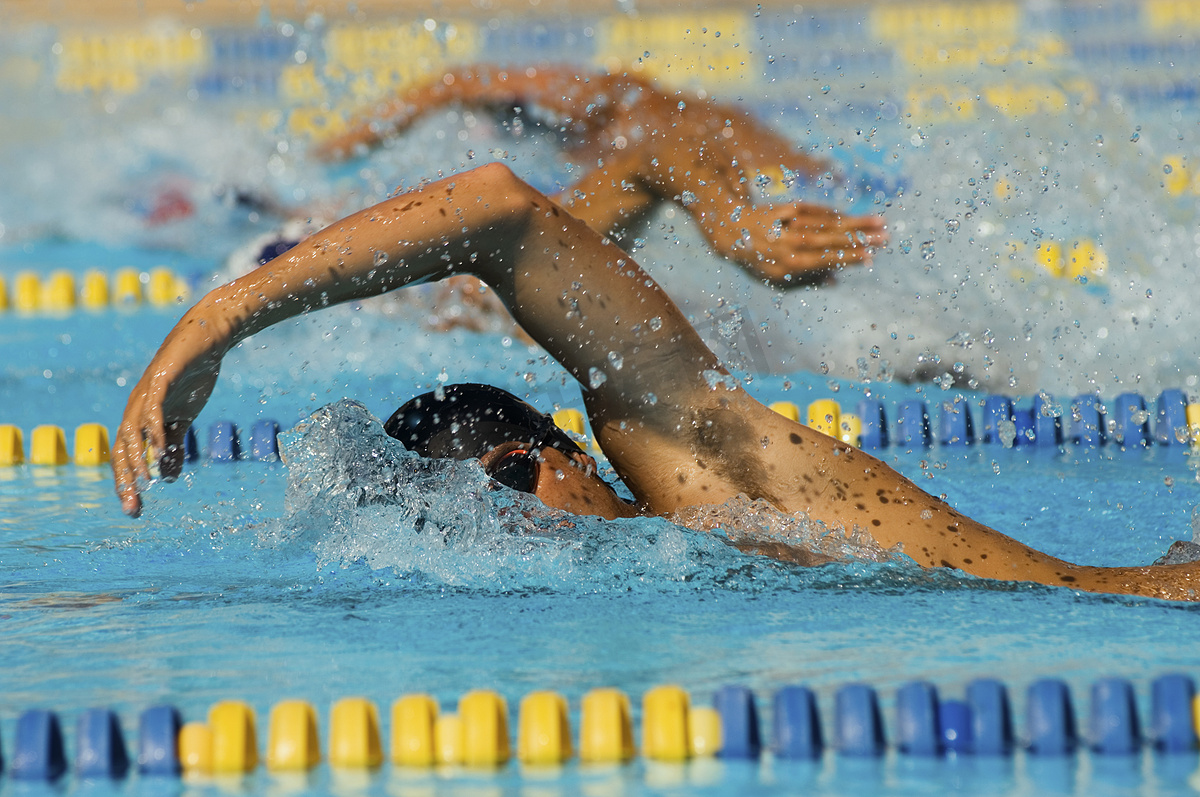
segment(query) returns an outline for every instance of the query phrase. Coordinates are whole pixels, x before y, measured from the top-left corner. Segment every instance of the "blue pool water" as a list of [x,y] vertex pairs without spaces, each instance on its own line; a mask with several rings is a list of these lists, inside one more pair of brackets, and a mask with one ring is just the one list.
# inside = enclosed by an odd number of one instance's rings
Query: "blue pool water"
[[[68,721],[83,707],[110,706],[129,719],[150,704],[168,701],[195,719],[221,698],[245,698],[264,718],[277,700],[300,695],[323,710],[341,696],[365,695],[385,707],[400,694],[427,690],[449,708],[470,688],[495,688],[513,705],[533,689],[558,689],[575,706],[589,688],[613,684],[636,696],[662,683],[680,683],[701,703],[722,683],[750,685],[763,699],[789,683],[815,687],[830,714],[833,690],[858,679],[878,687],[886,708],[897,686],[915,679],[929,679],[950,697],[976,676],[1005,678],[1019,708],[1023,686],[1042,676],[1067,679],[1085,716],[1088,685],[1101,676],[1125,676],[1143,687],[1158,673],[1195,668],[1200,634],[1194,606],[979,581],[892,561],[795,569],[736,552],[709,535],[653,520],[604,525],[581,520],[566,530],[545,510],[522,525],[495,523],[495,513],[464,507],[477,488],[416,487],[461,521],[450,531],[415,533],[405,508],[310,502],[303,484],[288,491],[284,465],[199,463],[178,484],[154,486],[143,520],[121,517],[102,468],[28,466],[0,471],[5,577],[0,609],[6,629],[0,736],[8,739],[17,713],[32,707],[57,707]],[[1160,450],[1134,455],[1041,454],[981,447],[965,452],[888,453],[904,471],[970,514],[1056,555],[1102,564],[1152,561],[1176,538],[1189,538],[1200,491],[1192,461]],[[292,420],[344,395],[359,398],[376,417],[427,382],[429,370],[394,364],[442,355],[451,380],[496,376],[513,389],[534,373],[533,398],[569,402],[556,369],[524,347],[465,332],[448,338],[406,335],[405,321],[341,307],[244,345],[225,366],[223,386],[200,421],[229,416],[244,426],[265,415]],[[171,311],[73,316],[51,325],[5,318],[5,335],[24,335],[27,357],[57,364],[52,378],[14,368],[3,385],[10,419],[27,428],[44,420],[69,426],[121,402],[126,391],[116,383],[142,360],[173,319]],[[967,788],[988,793],[1041,793],[1046,779],[1029,774],[1044,762],[947,765],[924,772],[910,761],[891,759],[872,766],[832,760],[822,769],[780,762],[766,770],[733,763],[658,773],[639,764],[613,776],[622,792],[690,791],[707,783],[715,793],[735,793],[749,784],[786,794],[809,782],[821,793]],[[1156,782],[1163,793],[1187,793],[1186,779],[1153,759],[1112,776],[1084,759],[1049,773],[1065,793],[1090,793],[1097,783]],[[293,431],[285,437],[287,455],[319,474],[354,472],[357,447],[371,444],[369,436],[333,441]],[[794,373],[789,391],[778,377],[755,380],[765,398],[805,399],[829,391],[825,380]],[[331,335],[338,351],[291,379],[285,352],[318,352]],[[573,769],[550,787],[571,793],[596,775]],[[528,789],[513,768],[477,788]],[[355,351],[394,365],[384,371],[343,364]],[[390,790],[396,778],[385,771],[368,782],[371,792]],[[884,391],[891,401],[916,394],[917,388],[894,385]],[[274,385],[289,384],[266,398],[255,380]],[[424,785],[457,790],[462,782],[434,780]],[[309,785],[321,793],[326,772]],[[841,400],[861,389],[847,383]]]
[[[1164,672],[1198,673],[1200,633],[1196,606],[989,582],[919,568],[879,552],[805,571],[736,552],[713,535],[655,519],[609,524],[570,520],[486,488],[479,472],[428,470],[397,453],[389,466],[409,476],[407,499],[356,506],[344,490],[316,490],[324,478],[371,481],[360,456],[381,419],[409,396],[446,382],[490,381],[547,408],[580,405],[579,391],[543,353],[501,333],[429,333],[416,308],[373,302],[287,323],[244,343],[227,359],[217,391],[196,425],[275,418],[286,428],[324,412],[283,438],[290,463],[195,464],[177,484],[152,486],[142,520],[120,515],[106,470],[79,466],[0,468],[1,741],[8,757],[18,715],[34,707],[60,711],[70,740],[74,717],[91,705],[116,709],[131,737],[140,710],[165,701],[198,720],[216,700],[245,699],[261,719],[284,697],[311,700],[325,721],[334,699],[362,694],[385,710],[399,694],[426,691],[449,710],[468,689],[496,689],[514,707],[531,690],[561,691],[577,722],[580,697],[595,686],[619,686],[635,700],[656,684],[679,683],[701,705],[723,683],[752,687],[768,720],[770,695],[790,683],[812,686],[828,719],[837,687],[860,680],[877,687],[890,724],[897,687],[921,679],[958,698],[972,678],[997,676],[1010,686],[1021,731],[1025,687],[1043,676],[1065,679],[1084,719],[1089,685],[1105,675],[1132,679],[1145,717],[1150,679]],[[870,268],[843,272],[832,286],[777,293],[713,257],[679,210],[662,209],[630,245],[762,401],[836,398],[847,409],[868,392],[892,409],[904,399],[978,401],[988,391],[1021,396],[1185,389],[1196,398],[1194,191],[1168,192],[1164,165],[1196,143],[1190,38],[1169,53],[1181,66],[1144,63],[1137,78],[1098,68],[1126,41],[1161,41],[1129,16],[1032,9],[1017,39],[1042,47],[1036,63],[990,61],[964,76],[895,65],[904,48],[870,29],[866,10],[774,19],[753,50],[773,57],[745,102],[835,163],[839,173],[794,193],[886,215],[894,240]],[[501,158],[544,189],[570,179],[573,168],[544,137],[447,112],[364,162],[333,168],[307,162],[295,131],[241,125],[248,113],[294,97],[212,95],[209,72],[182,88],[166,81],[133,96],[71,95],[53,82],[55,30],[41,27],[0,49],[8,65],[45,60],[47,74],[5,86],[21,121],[0,147],[0,163],[23,189],[0,198],[0,276],[36,271],[170,267],[199,290],[228,275],[224,258],[270,226],[214,201],[188,220],[151,229],[136,199],[177,178],[205,190],[237,180],[292,201],[363,202],[438,171]],[[1144,756],[918,762],[892,753],[880,761],[708,762],[528,776],[513,764],[498,774],[379,772],[356,781],[323,768],[306,781],[280,782],[262,771],[240,783],[64,783],[59,790],[92,793],[646,794],[1068,794],[1195,793],[1197,757],[1164,758]],[[887,449],[881,456],[971,516],[1059,557],[1098,565],[1149,563],[1200,524],[1197,462],[1177,451],[1044,453],[979,446],[964,451]],[[0,422],[21,427],[117,422],[130,387],[183,307],[0,316]],[[1065,110],[1038,106],[1015,119],[992,108],[930,112],[943,89],[985,95],[1018,80],[1066,94]],[[1099,242],[1109,259],[1108,273],[1083,285],[1042,273],[1032,252],[1042,240]],[[320,21],[294,41],[274,22],[263,29],[315,53]],[[43,793],[2,778],[0,795]],[[1064,53],[1029,31],[1055,32]]]

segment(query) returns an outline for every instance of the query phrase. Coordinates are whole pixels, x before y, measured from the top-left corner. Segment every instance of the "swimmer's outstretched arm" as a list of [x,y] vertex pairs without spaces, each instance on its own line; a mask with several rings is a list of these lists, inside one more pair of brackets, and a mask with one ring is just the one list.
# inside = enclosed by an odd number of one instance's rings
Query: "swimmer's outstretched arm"
[[490,108],[531,106],[554,117],[566,132],[583,140],[584,162],[600,161],[557,199],[595,230],[616,235],[628,229],[661,201],[681,201],[713,248],[761,278],[782,286],[797,285],[803,276],[869,261],[872,250],[888,240],[881,216],[851,216],[811,203],[764,204],[753,197],[760,172],[781,180],[783,169],[814,176],[827,168],[742,109],[718,103],[692,92],[663,93],[649,81],[628,75],[587,74],[569,66],[510,69],[476,66],[446,72],[440,79],[409,89],[398,98],[378,104],[350,124],[346,132],[322,144],[316,152],[323,157],[338,158],[362,151],[402,131],[426,113],[453,104]]
[[254,271],[210,292],[185,314],[164,341],[131,394],[114,446],[112,464],[123,508],[132,515],[141,510],[138,481],[151,477],[143,452],[148,444],[168,480],[180,473],[183,436],[211,394],[223,356],[241,340],[277,322],[319,308],[457,274],[474,274],[490,285],[524,329],[590,389],[588,403],[598,423],[626,431],[625,418],[673,426],[675,407],[686,406],[706,370],[719,375],[719,363],[675,306],[640,268],[615,246],[498,164],[491,164],[393,198],[337,222]]
[[612,124],[614,110],[621,91],[616,78],[604,75],[591,75],[569,67],[508,68],[474,65],[450,70],[436,78],[409,88],[396,97],[379,102],[358,113],[343,132],[319,144],[315,152],[322,159],[337,160],[364,153],[388,139],[406,131],[417,121],[433,111],[459,105],[501,111],[508,108],[535,106],[537,110],[555,118],[563,132],[589,139]]
[[689,506],[721,503],[740,494],[767,501],[784,512],[805,513],[831,526],[866,528],[883,546],[899,546],[920,565],[953,567],[983,577],[1176,599],[1193,599],[1199,571],[1195,565],[1116,568],[1079,567],[1050,557],[965,517],[873,457],[780,416],[753,399],[732,380],[674,304],[642,270],[620,250],[499,165],[490,165],[393,198],[336,223],[259,269],[211,292],[186,314],[168,336],[131,394],[114,447],[112,465],[123,508],[135,516],[140,510],[139,481],[150,478],[143,447],[150,444],[167,479],[179,474],[184,433],[210,395],[223,355],[239,341],[272,324],[313,309],[459,273],[471,273],[489,283],[524,328],[585,386],[585,401],[598,441],[644,510],[662,515]]

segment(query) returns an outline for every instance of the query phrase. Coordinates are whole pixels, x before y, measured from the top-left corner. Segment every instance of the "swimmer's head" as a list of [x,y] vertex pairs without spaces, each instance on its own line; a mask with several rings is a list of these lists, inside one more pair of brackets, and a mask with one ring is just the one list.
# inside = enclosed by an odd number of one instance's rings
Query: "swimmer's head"
[[385,432],[414,452],[429,458],[478,459],[490,477],[510,488],[537,495],[545,504],[579,514],[590,514],[613,518],[634,515],[634,509],[616,496],[609,485],[597,476],[595,461],[547,416],[508,392],[483,384],[459,384],[415,397],[399,408],[384,425]]
[[386,433],[399,440],[408,448],[424,457],[458,459],[479,458],[498,445],[510,442],[522,442],[531,447],[555,447],[569,456],[585,452],[546,415],[510,393],[489,385],[468,383],[454,385],[415,397],[399,408],[384,425]]

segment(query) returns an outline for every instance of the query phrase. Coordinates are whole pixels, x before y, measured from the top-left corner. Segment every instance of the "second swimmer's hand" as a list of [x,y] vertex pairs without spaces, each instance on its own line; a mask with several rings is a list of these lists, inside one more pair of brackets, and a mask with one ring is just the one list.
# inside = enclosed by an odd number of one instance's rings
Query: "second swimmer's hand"
[[807,274],[843,266],[868,263],[876,248],[886,243],[887,235],[883,218],[877,215],[849,216],[819,205],[798,203],[744,208],[738,213],[726,213],[726,218],[705,219],[702,227],[714,248],[770,282],[783,286],[797,284],[796,279]]
[[156,461],[160,476],[169,482],[177,478],[182,469],[186,432],[210,396],[218,375],[222,351],[208,337],[183,328],[182,321],[164,343],[131,393],[112,450],[111,462],[116,490],[124,513],[136,517],[142,510],[141,489],[151,478],[150,459]]

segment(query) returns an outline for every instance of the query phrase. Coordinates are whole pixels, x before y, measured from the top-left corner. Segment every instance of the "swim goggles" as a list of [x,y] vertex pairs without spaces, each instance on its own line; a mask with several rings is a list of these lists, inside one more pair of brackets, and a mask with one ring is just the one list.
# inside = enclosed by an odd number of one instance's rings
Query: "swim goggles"
[[539,451],[546,447],[555,448],[570,457],[585,452],[547,416],[510,393],[489,385],[467,383],[454,385],[413,398],[398,409],[384,424],[384,431],[421,456],[431,458],[467,459],[480,457],[502,444],[516,442],[523,446],[506,454],[488,468],[488,475],[497,481],[519,491],[532,492],[536,483]]
[[507,453],[495,463],[484,469],[488,476],[497,482],[519,492],[534,493],[537,482],[539,466],[539,456],[537,450],[516,449]]

